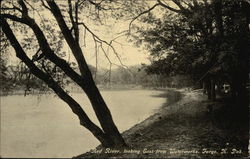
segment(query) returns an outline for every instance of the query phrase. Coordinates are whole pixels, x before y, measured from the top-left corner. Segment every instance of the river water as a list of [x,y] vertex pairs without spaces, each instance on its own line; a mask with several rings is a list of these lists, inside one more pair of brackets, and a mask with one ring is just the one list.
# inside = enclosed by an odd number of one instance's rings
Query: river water
[[[0,150],[1,157],[29,157],[33,158],[37,157],[42,158],[48,157],[52,158],[71,157],[81,154],[97,146],[99,143],[91,133],[86,129],[80,126],[78,118],[74,115],[68,106],[54,95],[47,95],[36,96],[36,95],[23,96],[19,95],[0,97],[1,101],[1,139]],[[161,91],[143,90],[120,90],[118,91],[101,91],[102,94],[113,116],[113,118],[118,128],[122,132],[128,129],[137,123],[142,121],[151,115],[165,102],[166,98],[154,97],[162,93]],[[73,96],[82,106],[92,120],[98,125],[99,124],[89,103],[86,96],[83,94],[73,94]]]

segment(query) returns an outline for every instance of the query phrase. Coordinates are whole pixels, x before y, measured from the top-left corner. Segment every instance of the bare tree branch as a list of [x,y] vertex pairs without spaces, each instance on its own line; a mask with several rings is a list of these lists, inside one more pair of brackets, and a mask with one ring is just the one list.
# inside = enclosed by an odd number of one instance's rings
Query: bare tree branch
[[106,58],[110,64],[113,64],[106,52],[104,48],[103,47],[102,43],[100,43],[101,50],[102,50]]
[[78,43],[79,43],[79,34],[78,21],[79,17],[78,16],[78,10],[79,0],[77,0],[77,2],[75,4],[75,28],[76,26],[75,33],[75,38]]
[[43,6],[49,10],[51,10],[44,2],[44,0],[41,0]]
[[108,10],[108,8],[105,8],[101,6],[101,3],[105,0],[102,0],[98,3],[95,2],[91,0],[87,0],[89,3],[95,6],[97,10]]
[[37,10],[26,0],[24,0],[26,4],[27,3],[32,9],[33,10]]
[[15,10],[13,11],[18,10],[20,12],[21,12],[23,11],[19,8],[13,5],[13,8],[9,8],[1,7],[0,9],[3,10]]
[[27,20],[26,22],[24,18],[20,18],[16,16],[9,14],[1,14],[0,17],[5,18],[11,19],[11,20],[26,24],[27,24]]
[[172,0],[180,9],[181,11],[185,11],[186,9],[186,8],[182,6],[180,1],[178,0]]
[[88,26],[83,22],[79,22],[78,25],[83,25],[84,28],[92,35],[98,40],[105,43],[109,43],[105,41],[100,38],[94,33],[90,30]]
[[94,37],[93,35],[93,38],[95,46],[95,58],[96,62],[95,60],[96,64],[95,62],[96,66],[94,74],[94,77],[95,81],[97,77],[98,65],[98,48],[97,43]]
[[22,16],[28,16],[28,9],[23,0],[18,0],[18,2],[20,5],[22,9]]
[[41,51],[40,47],[32,57],[32,61],[37,61],[41,59],[44,55],[45,54],[39,54],[41,55],[37,54]]
[[71,22],[74,33],[75,41],[79,43],[79,29],[77,24],[78,22],[78,6],[79,0],[75,3],[75,11],[74,9],[75,13],[75,17],[74,19],[73,12],[72,0],[68,0],[68,6],[69,10],[68,12]]
[[162,2],[161,0],[157,0],[157,1],[161,6],[170,10],[174,12],[179,13],[181,12],[181,10],[175,9],[171,7],[170,7]]
[[139,14],[130,21],[129,26],[129,32],[130,32],[132,24],[136,19],[145,14],[150,12],[151,11],[156,7],[160,5],[158,2],[157,4],[156,4],[147,10],[144,11]]
[[[85,23],[81,22],[77,24],[82,25],[83,25],[89,33],[93,36],[95,40],[97,40],[98,43],[104,43],[109,47],[107,48],[111,48],[114,54],[117,58],[119,62],[122,66],[126,67],[128,66],[124,65],[121,59],[113,46],[111,45],[113,40],[112,40],[109,42],[106,41],[101,39],[102,38],[100,38],[87,27]],[[115,39],[118,38],[117,36]],[[104,55],[107,57],[106,55],[108,54]]]

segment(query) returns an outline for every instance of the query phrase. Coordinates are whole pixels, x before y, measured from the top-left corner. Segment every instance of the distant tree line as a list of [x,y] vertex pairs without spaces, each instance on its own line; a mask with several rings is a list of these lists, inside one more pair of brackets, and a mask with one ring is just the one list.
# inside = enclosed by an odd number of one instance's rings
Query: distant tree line
[[5,61],[2,56],[0,59],[1,62],[0,67],[0,87],[1,95],[5,95],[12,94],[18,91],[19,92],[25,95],[35,91],[40,91],[38,92],[46,91],[49,89],[48,88],[41,80],[37,78],[32,74],[30,72],[26,66],[20,62],[19,65],[7,65],[6,61]]
[[191,76],[183,75],[178,75],[171,77],[167,76],[164,74],[152,74],[147,72],[148,66],[144,64],[140,65],[129,66],[126,68],[122,67],[118,67],[114,69],[110,70],[106,69],[99,69],[97,73],[95,73],[95,69],[96,70],[94,66],[90,66],[90,68],[92,72],[92,74],[96,74],[95,82],[99,85],[110,85],[110,86],[114,85],[118,85],[118,87],[124,85],[129,85],[140,86],[143,88],[153,88],[180,87],[185,87],[190,86],[194,83],[190,77]]
[[[182,75],[178,75],[171,77],[164,74],[154,74],[148,73],[148,67],[145,64],[141,65],[130,66],[126,68],[118,67],[112,70],[104,69],[99,69],[96,73],[96,69],[93,65],[89,65],[90,70],[93,76],[95,75],[97,76],[93,77],[97,85],[101,87],[109,88],[115,85],[119,88],[127,87],[132,88],[130,87],[153,88],[161,88],[172,87],[177,88],[191,86],[193,82],[190,76]],[[0,58],[1,62],[1,70],[0,74],[1,90],[2,95],[14,94],[17,90],[20,93],[25,95],[39,92],[44,93],[49,90],[47,86],[39,79],[34,76],[29,70],[26,66],[21,63],[18,65],[7,65],[6,61],[2,58]],[[66,76],[65,79],[64,86],[66,89],[69,84],[73,84]],[[75,87],[71,89],[76,89]]]

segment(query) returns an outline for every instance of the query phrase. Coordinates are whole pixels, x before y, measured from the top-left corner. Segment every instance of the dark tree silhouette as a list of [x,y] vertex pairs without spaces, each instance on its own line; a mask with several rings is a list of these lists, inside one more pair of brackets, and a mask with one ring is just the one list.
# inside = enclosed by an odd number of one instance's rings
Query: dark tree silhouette
[[[149,51],[153,59],[152,65],[147,68],[147,72],[155,74],[165,74],[170,76],[178,74],[190,74],[197,83],[203,82],[208,93],[208,98],[212,100],[216,99],[215,84],[220,88],[222,82],[230,84],[232,91],[232,96],[239,101],[245,101],[247,92],[246,87],[248,77],[249,37],[249,28],[248,24],[249,20],[249,2],[244,0],[195,0],[191,1],[179,0],[173,0],[166,2],[157,0],[152,7],[138,15],[131,23],[138,19],[144,23],[145,28],[138,27],[137,30],[139,34],[135,35],[135,40],[138,45],[144,44]],[[163,7],[162,16],[156,16],[153,11],[158,7]],[[238,104],[242,106],[247,104]]]

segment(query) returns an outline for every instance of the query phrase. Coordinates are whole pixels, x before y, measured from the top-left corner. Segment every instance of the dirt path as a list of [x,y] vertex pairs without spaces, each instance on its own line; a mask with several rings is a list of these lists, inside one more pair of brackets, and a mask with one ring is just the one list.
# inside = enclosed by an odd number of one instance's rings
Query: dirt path
[[[208,113],[207,106],[212,103],[207,103],[205,96],[199,91],[193,91],[185,89],[182,89],[177,91],[173,90],[168,90],[163,96],[167,96],[167,101],[159,111],[144,121],[136,125],[122,134],[129,145],[125,154],[123,150],[119,150],[118,153],[109,153],[104,149],[101,154],[97,153],[87,153],[78,157],[105,158],[109,157],[118,158],[194,158],[240,158],[245,155],[246,143],[243,144],[241,141],[245,141],[246,137],[245,129],[241,131],[235,131],[231,128],[226,128],[218,124],[216,113],[212,114]],[[214,104],[214,112],[221,109],[222,105],[220,104]],[[182,98],[180,100],[180,93]],[[235,130],[239,130],[237,127]],[[222,149],[228,149],[225,151]]]

